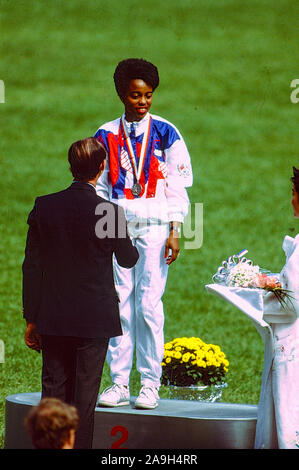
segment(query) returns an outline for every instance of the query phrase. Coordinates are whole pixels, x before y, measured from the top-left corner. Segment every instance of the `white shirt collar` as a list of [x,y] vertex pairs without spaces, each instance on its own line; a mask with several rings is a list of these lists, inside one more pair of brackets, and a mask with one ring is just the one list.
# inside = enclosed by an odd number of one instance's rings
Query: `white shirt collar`
[[133,127],[134,125],[136,135],[139,135],[143,133],[145,129],[146,125],[147,126],[150,115],[150,114],[148,111],[147,113],[140,121],[136,121],[130,122],[126,121],[125,116],[125,112],[123,115],[123,119],[125,124],[128,131],[129,133],[131,129],[131,125],[133,122]]

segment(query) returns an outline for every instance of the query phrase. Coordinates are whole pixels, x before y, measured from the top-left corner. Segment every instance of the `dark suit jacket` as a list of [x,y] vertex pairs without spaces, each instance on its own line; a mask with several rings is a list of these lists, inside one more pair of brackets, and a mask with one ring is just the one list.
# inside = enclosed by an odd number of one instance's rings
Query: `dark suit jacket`
[[[23,315],[26,320],[36,324],[36,331],[41,334],[48,335],[87,337],[114,337],[122,334],[119,316],[118,299],[113,280],[113,253],[121,266],[128,268],[133,267],[138,259],[138,251],[132,244],[127,232],[124,212],[120,207],[97,196],[95,189],[90,184],[75,182],[68,188],[60,192],[37,198],[33,209],[28,218],[29,227],[23,265]],[[110,238],[98,238],[95,229],[97,222],[104,230],[107,219],[109,223]],[[106,217],[109,211],[109,221]]]

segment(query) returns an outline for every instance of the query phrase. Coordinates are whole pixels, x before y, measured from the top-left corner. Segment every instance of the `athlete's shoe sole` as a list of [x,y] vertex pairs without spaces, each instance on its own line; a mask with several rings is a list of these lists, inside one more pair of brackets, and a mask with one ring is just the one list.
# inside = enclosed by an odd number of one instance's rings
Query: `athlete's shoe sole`
[[154,409],[158,407],[158,403],[157,403],[153,405],[141,403],[135,402],[135,408],[142,409]]
[[113,403],[105,401],[101,401],[101,399],[98,403],[98,406],[111,407],[118,407],[128,405],[130,404],[130,401],[125,401],[117,403]]

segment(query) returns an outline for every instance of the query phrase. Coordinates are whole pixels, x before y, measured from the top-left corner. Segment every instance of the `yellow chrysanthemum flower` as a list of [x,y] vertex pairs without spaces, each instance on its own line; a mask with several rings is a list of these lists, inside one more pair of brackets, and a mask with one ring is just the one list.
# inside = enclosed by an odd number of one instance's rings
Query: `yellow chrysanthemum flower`
[[183,362],[188,362],[190,358],[190,353],[185,353],[182,357]]

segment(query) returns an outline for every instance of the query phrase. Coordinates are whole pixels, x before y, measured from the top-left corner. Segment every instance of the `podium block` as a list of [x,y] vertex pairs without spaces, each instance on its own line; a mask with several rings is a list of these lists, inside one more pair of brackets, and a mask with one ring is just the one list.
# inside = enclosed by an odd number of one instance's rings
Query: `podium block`
[[[257,405],[221,403],[201,403],[193,401],[166,399],[160,399],[159,406],[153,410],[142,410],[134,408],[134,397],[129,405],[115,408],[96,407],[95,413],[93,449],[252,449],[254,445],[257,411]],[[32,406],[37,405],[40,399],[40,393],[26,393],[7,396],[5,406],[5,449],[31,449],[32,445],[24,425],[24,420]]]

